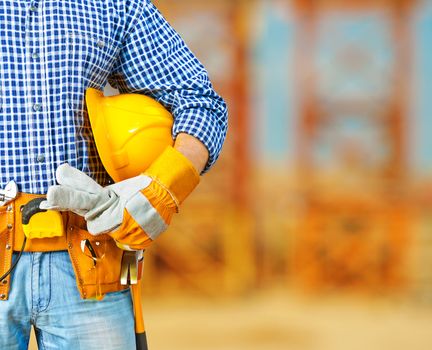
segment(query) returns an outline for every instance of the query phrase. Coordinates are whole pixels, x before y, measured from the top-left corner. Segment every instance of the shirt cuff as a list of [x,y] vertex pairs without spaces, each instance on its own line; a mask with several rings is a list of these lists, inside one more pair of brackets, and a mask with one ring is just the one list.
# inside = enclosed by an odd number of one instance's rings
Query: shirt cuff
[[211,168],[218,158],[225,138],[227,129],[226,116],[222,118],[222,121],[216,119],[215,115],[211,111],[204,109],[189,109],[182,111],[181,116],[176,116],[173,127],[173,138],[175,139],[179,133],[186,133],[197,138],[199,140],[205,145],[209,153],[209,159],[202,173],[203,175]]

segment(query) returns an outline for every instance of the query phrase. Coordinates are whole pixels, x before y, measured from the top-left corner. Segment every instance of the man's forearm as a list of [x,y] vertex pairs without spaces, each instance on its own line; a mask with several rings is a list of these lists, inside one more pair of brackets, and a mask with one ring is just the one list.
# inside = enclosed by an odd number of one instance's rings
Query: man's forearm
[[195,137],[185,133],[179,133],[176,138],[174,146],[175,150],[176,149],[189,159],[199,174],[201,173],[207,163],[209,155],[208,151],[204,144]]

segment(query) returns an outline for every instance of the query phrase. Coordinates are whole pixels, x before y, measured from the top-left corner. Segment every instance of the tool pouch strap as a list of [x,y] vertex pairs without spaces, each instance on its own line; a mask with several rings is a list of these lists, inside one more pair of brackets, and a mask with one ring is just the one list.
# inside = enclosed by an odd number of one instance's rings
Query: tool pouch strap
[[[112,238],[108,235],[93,236],[87,232],[85,220],[81,217],[70,212],[62,213],[66,236],[48,238],[28,239],[25,248],[25,252],[46,252],[68,250],[75,274],[78,289],[82,298],[101,298],[105,293],[122,290],[128,287],[120,285],[120,274],[123,251],[117,246]],[[42,195],[20,193],[15,200],[4,206],[0,207],[0,276],[9,270],[12,264],[12,251],[20,251],[24,240],[24,234],[21,223],[21,213],[20,208],[34,198],[40,198]],[[7,300],[9,295],[10,275],[0,284],[0,300]],[[87,239],[95,250],[97,257],[96,261],[92,257],[85,254],[82,249],[82,243]]]
[[[0,207],[0,275],[5,274],[10,268],[12,264],[13,245],[14,235],[13,236],[14,230],[13,230],[15,222],[13,204],[8,204],[10,205]],[[7,300],[9,294],[9,290],[10,280],[11,276],[9,275],[1,282],[0,287],[0,300]]]

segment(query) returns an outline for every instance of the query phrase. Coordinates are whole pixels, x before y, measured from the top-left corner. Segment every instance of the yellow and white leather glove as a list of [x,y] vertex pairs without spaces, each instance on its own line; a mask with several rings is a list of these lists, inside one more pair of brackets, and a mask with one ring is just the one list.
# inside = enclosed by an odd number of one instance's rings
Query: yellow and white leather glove
[[167,147],[164,151],[143,174],[103,188],[87,175],[66,163],[59,166],[56,171],[56,178],[59,185],[51,186],[47,194],[47,200],[41,203],[40,208],[45,209],[52,209],[62,211],[71,211],[84,217],[87,223],[87,230],[94,235],[108,233],[113,237],[120,248],[128,250],[138,250],[147,248],[154,239],[168,228],[173,214],[177,212],[180,205],[199,183],[199,175],[189,160],[181,153],[172,147]]

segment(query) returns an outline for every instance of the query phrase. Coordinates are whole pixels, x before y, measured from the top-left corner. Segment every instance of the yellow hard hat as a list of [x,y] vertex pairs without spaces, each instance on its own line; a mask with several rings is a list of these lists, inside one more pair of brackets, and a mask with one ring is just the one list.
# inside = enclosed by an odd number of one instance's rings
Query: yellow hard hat
[[139,94],[122,94],[114,96],[105,97],[101,91],[89,87],[86,92],[86,102],[90,121],[94,138],[99,155],[104,166],[109,175],[117,182],[141,174],[158,157],[167,146],[173,145],[172,133],[173,117],[161,104],[149,97]]

